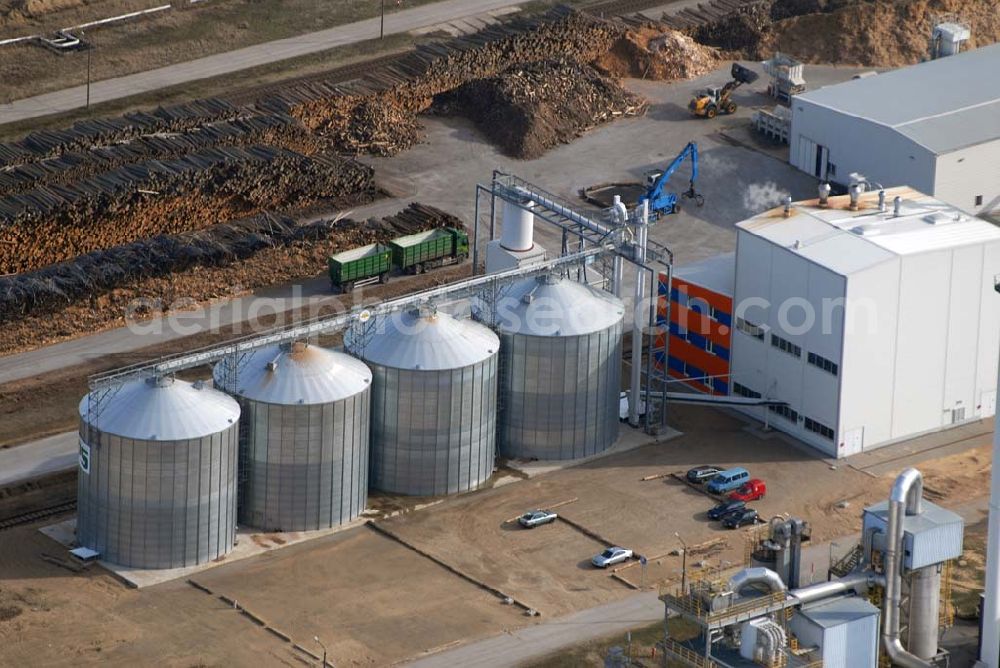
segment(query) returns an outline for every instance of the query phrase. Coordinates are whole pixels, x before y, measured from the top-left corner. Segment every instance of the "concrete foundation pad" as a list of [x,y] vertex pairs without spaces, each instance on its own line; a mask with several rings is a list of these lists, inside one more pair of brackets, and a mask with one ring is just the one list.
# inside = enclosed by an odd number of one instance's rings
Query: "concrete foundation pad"
[[665,442],[683,435],[683,433],[668,427],[662,427],[660,433],[654,437],[640,430],[622,426],[619,438],[614,445],[602,452],[587,457],[568,460],[510,460],[506,463],[510,468],[522,472],[528,479],[539,475],[595,461],[608,456],[623,453],[641,447]]
[[[262,532],[250,529],[238,529],[235,548],[229,554],[214,561],[187,567],[167,569],[143,569],[127,567],[101,560],[98,563],[128,585],[139,589],[182,578],[186,578],[212,568],[252,557],[281,548],[329,535],[365,524],[371,520],[363,518],[334,528],[301,532]],[[40,528],[40,532],[69,549],[76,546],[76,517]]]

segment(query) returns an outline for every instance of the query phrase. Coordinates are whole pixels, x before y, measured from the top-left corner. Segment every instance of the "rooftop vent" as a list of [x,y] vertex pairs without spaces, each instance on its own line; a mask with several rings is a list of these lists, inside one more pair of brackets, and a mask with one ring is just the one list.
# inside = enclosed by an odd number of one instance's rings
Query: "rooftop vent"
[[962,221],[965,218],[960,214],[933,213],[923,217],[923,220],[927,223],[933,225],[944,225]]
[[873,236],[881,234],[881,230],[872,225],[860,225],[851,229],[851,232],[860,236]]

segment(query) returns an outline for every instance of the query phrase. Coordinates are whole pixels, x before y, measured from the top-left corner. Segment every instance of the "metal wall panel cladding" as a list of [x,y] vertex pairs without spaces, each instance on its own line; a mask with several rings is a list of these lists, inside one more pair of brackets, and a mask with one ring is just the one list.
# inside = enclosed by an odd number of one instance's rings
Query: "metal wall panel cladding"
[[492,476],[496,453],[496,399],[499,338],[487,328],[469,320],[459,320],[447,314],[425,309],[382,315],[374,325],[375,331],[362,339],[353,337],[347,342],[350,350],[365,359],[373,369],[371,486],[384,491],[410,495],[442,495],[474,490]]
[[136,568],[175,568],[205,563],[227,554],[234,545],[236,522],[239,405],[230,397],[203,384],[165,378],[130,382],[103,395],[89,394],[80,403],[80,472],[78,478],[77,543],[100,553],[109,562]]
[[305,531],[339,526],[359,517],[366,505],[369,458],[369,428],[372,373],[363,362],[343,353],[297,342],[259,348],[237,363],[229,357],[214,368],[215,385],[236,396],[243,408],[241,443],[241,493],[239,505],[239,523],[270,531]]
[[549,460],[575,459],[600,453],[610,447],[618,437],[624,307],[621,301],[610,294],[571,280],[547,275],[526,279],[514,284],[501,298],[497,306],[497,322],[501,337],[501,403],[499,449],[503,457]]

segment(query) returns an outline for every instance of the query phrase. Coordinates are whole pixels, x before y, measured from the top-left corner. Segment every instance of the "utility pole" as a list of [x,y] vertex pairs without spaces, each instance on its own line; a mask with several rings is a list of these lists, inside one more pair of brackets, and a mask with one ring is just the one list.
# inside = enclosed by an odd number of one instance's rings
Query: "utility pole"
[[318,643],[322,647],[323,651],[322,664],[322,668],[327,668],[328,665],[327,660],[327,648],[318,637],[319,636],[314,636],[314,641]]
[[384,38],[384,19],[385,15],[384,2],[386,0],[380,0],[380,40]]
[[686,596],[687,590],[687,578],[686,565],[688,550],[686,543],[677,531],[674,536],[682,543],[682,581],[681,592],[682,596]]

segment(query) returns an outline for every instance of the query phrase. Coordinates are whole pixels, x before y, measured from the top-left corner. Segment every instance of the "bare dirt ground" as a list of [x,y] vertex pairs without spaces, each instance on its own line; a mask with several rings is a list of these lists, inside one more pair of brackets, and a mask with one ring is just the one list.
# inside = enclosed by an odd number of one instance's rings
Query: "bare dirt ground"
[[99,567],[78,575],[42,560],[39,554],[57,552],[57,546],[33,528],[19,528],[4,533],[0,545],[0,666],[148,665],[153,656],[158,665],[177,667],[237,665],[302,665],[292,654],[289,645],[263,631],[219,600],[204,594],[182,581],[158,587],[153,593],[128,589]]
[[[487,636],[627,596],[634,590],[587,563],[601,544],[563,522],[528,531],[505,522],[526,509],[578,498],[557,511],[589,530],[658,560],[650,566],[646,586],[679,578],[680,558],[664,554],[678,546],[677,531],[691,547],[724,540],[725,548],[692,559],[690,578],[722,565],[742,563],[744,531],[726,531],[704,519],[709,497],[669,478],[641,481],[644,476],[683,470],[694,464],[744,465],[768,482],[769,495],[755,505],[765,517],[792,511],[812,523],[814,541],[822,542],[858,531],[862,506],[886,497],[895,470],[877,478],[848,466],[833,467],[775,434],[763,436],[739,418],[705,407],[674,407],[670,422],[686,433],[665,443],[645,446],[578,466],[455,498],[380,522],[414,546],[538,609],[543,617],[534,619],[398,543],[362,527],[219,567],[194,577],[214,592],[234,599],[295,640],[306,644],[316,634],[327,644],[337,665],[384,665],[465,640]],[[29,528],[4,533],[0,550],[0,664],[79,664],[132,665],[142,657],[162,656],[164,665],[293,664],[289,648],[239,614],[181,581],[138,591],[128,590],[98,568],[77,576],[39,559],[42,552],[59,554],[59,547]],[[985,446],[920,464],[936,502],[949,507],[983,495],[990,455]],[[638,567],[620,573],[638,585]],[[972,586],[976,570],[955,580]],[[411,505],[380,499],[384,508]]]
[[200,583],[239,602],[301,643],[318,635],[327,645],[337,665],[386,665],[461,639],[466,635],[493,634],[522,624],[525,618],[519,609],[501,604],[498,599],[401,545],[362,526],[354,530],[268,554],[262,558],[237,563],[193,578]]

